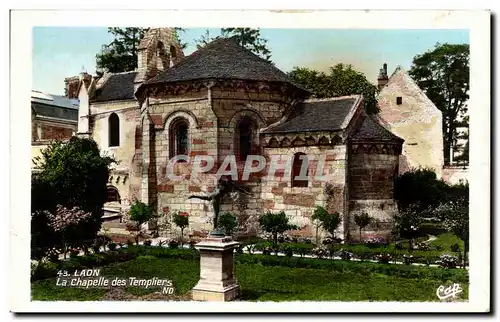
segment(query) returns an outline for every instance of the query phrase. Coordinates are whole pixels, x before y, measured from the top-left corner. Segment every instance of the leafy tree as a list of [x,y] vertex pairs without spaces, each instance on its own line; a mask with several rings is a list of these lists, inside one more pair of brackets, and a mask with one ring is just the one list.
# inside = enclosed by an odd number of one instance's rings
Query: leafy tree
[[467,255],[469,248],[469,203],[468,198],[463,197],[452,201],[448,201],[448,202],[438,207],[436,211],[444,218],[443,223],[446,229],[453,234],[464,241],[463,266],[465,268],[467,260]]
[[198,50],[204,47],[211,42],[215,40],[220,38],[220,36],[214,37],[210,37],[210,33],[208,29],[206,29],[204,34],[201,35],[200,38],[194,40],[196,46]]
[[297,83],[301,84],[313,93],[315,97],[320,98],[335,97],[359,94],[363,94],[364,99],[365,109],[368,114],[374,114],[379,112],[376,97],[378,91],[377,87],[368,81],[365,75],[353,69],[352,65],[340,64],[330,67],[328,73],[313,70],[303,67],[295,67],[289,74]]
[[36,247],[33,243],[39,241],[45,236],[49,237],[47,243],[57,242],[55,237],[50,237],[49,218],[45,215],[39,213],[45,211],[56,213],[58,204],[70,209],[77,207],[85,213],[91,213],[90,218],[79,224],[78,239],[82,241],[94,239],[101,226],[102,208],[107,196],[107,185],[110,166],[117,161],[107,156],[102,156],[96,142],[90,139],[72,137],[69,142],[55,142],[43,151],[41,157],[36,157],[34,161],[38,171],[33,174],[32,181],[31,212],[36,214],[32,217],[32,238],[32,247]]
[[409,250],[413,250],[414,238],[416,238],[419,229],[422,222],[422,218],[420,210],[421,208],[416,204],[412,204],[402,210],[394,216],[394,220],[393,235],[398,238],[405,239],[409,239]]
[[362,229],[363,229],[370,224],[373,220],[373,218],[366,213],[362,213],[360,214],[355,214],[354,216],[354,220],[356,224],[359,228],[359,231],[360,241],[362,241]]
[[141,40],[147,32],[149,28],[108,28],[108,32],[112,34],[114,39],[111,43],[102,46],[101,52],[96,55],[96,64],[98,71],[104,71],[114,73],[132,71],[137,68],[137,49]]
[[218,217],[218,227],[221,227],[225,232],[227,236],[231,236],[236,227],[238,226],[238,222],[236,216],[233,215],[229,213],[224,213]]
[[136,223],[137,231],[140,232],[135,235],[136,244],[138,245],[141,228],[142,225],[147,222],[156,217],[153,210],[153,207],[144,203],[140,201],[136,200],[131,206],[129,211],[130,219]]
[[314,211],[312,216],[312,220],[316,223],[316,243],[318,246],[319,242],[319,237],[318,232],[320,226],[321,228],[322,222],[324,217],[328,216],[328,212],[324,207],[318,206],[317,206]]
[[262,38],[260,34],[260,28],[221,28],[221,36],[227,38],[234,37],[241,46],[246,49],[250,50],[257,55],[270,62],[271,53],[266,44],[267,40]]
[[[102,46],[101,52],[96,55],[96,64],[98,73],[107,72],[116,73],[121,72],[132,71],[137,68],[137,49],[142,39],[149,29],[150,28],[141,28],[129,27],[127,28],[108,28],[108,32],[112,34],[114,38],[111,43]],[[180,41],[179,33],[185,30],[182,28],[174,28],[176,37]],[[188,45],[182,42],[180,47],[184,48]]]
[[436,174],[433,170],[425,168],[419,168],[404,173],[397,177],[394,190],[395,198],[398,203],[398,207],[403,210],[411,205],[414,207],[419,207],[419,212],[423,212],[436,207],[443,202],[447,200],[448,194],[447,196],[449,185],[442,180],[438,180]]
[[82,211],[79,207],[67,208],[61,205],[57,205],[55,211],[53,212],[44,211],[47,217],[49,225],[58,236],[63,250],[64,257],[65,259],[69,246],[77,247],[79,243],[80,230],[85,227],[82,223],[91,218],[92,214],[89,212]]
[[444,152],[445,162],[450,162],[450,147],[457,135],[456,129],[461,123],[460,117],[464,115],[467,111],[467,102],[469,97],[468,93],[470,85],[469,70],[469,44],[438,44],[434,48],[422,54],[415,56],[409,73],[419,86],[442,113],[443,117]]
[[330,234],[333,240],[336,236],[336,232],[335,232],[339,226],[341,222],[341,218],[339,213],[332,213],[325,216],[321,217],[321,227]]
[[186,212],[175,212],[173,216],[173,221],[175,225],[181,229],[181,245],[183,245],[183,234],[184,230],[189,224],[189,214]]
[[259,223],[262,229],[267,232],[272,234],[273,238],[273,242],[276,246],[278,242],[278,234],[283,234],[285,231],[290,230],[298,229],[298,227],[289,223],[289,220],[284,211],[276,213],[268,212],[259,218]]

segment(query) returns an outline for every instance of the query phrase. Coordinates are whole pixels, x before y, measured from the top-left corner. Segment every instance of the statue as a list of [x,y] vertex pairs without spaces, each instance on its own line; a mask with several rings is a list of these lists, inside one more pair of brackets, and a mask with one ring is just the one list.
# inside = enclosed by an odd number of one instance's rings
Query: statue
[[225,195],[231,192],[236,191],[243,193],[247,195],[251,195],[251,193],[235,183],[231,178],[227,177],[221,177],[218,181],[218,183],[214,191],[207,196],[201,196],[193,195],[188,197],[188,199],[199,199],[207,201],[211,201],[214,214],[214,230],[210,234],[211,236],[224,237],[224,232],[220,231],[217,226],[219,212],[221,203]]

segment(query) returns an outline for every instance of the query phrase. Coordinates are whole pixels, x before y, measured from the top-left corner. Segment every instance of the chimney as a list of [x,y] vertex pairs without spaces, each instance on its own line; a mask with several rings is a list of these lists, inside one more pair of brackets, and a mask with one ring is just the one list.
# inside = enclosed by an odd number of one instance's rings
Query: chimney
[[385,86],[388,82],[389,78],[388,79],[387,69],[387,65],[385,62],[382,69],[380,69],[378,77],[378,88],[380,92]]

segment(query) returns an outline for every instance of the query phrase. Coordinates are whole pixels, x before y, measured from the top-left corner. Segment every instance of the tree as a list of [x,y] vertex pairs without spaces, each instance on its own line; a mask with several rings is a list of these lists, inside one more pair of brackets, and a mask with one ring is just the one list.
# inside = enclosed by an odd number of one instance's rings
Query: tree
[[137,230],[138,232],[135,236],[136,245],[138,243],[142,225],[147,222],[156,217],[153,210],[153,207],[144,203],[140,201],[136,200],[131,206],[129,211],[130,219],[136,223]]
[[224,231],[227,236],[231,236],[233,232],[238,225],[238,222],[236,216],[235,216],[230,213],[225,213],[218,217],[218,227],[221,227]]
[[114,73],[132,71],[137,68],[137,49],[141,40],[147,32],[149,28],[137,28],[108,28],[108,32],[112,34],[114,38],[111,43],[102,46],[101,52],[96,55],[96,64],[98,72],[109,72]]
[[235,37],[235,38],[240,46],[249,50],[258,55],[264,59],[270,62],[271,53],[267,46],[267,40],[261,37],[259,28],[221,28],[221,34],[223,38]]
[[355,214],[354,219],[354,220],[356,224],[359,228],[359,231],[360,241],[362,241],[362,229],[363,229],[370,224],[373,220],[372,216],[371,218],[367,213],[363,213],[359,214]]
[[68,250],[68,246],[78,246],[79,242],[80,230],[85,227],[81,224],[92,217],[92,213],[83,211],[79,207],[67,208],[61,205],[57,205],[55,212],[46,212],[49,224],[54,231],[59,234],[64,256],[65,259]]
[[[55,142],[43,151],[41,156],[34,159],[35,164],[39,171],[33,174],[32,180],[31,213],[39,213],[45,211],[56,213],[58,204],[70,209],[77,207],[86,213],[91,213],[90,218],[81,224],[82,228],[78,230],[79,234],[78,238],[82,241],[94,239],[101,226],[102,208],[107,197],[107,185],[110,165],[117,162],[112,158],[107,156],[102,156],[96,142],[90,139],[72,137],[69,142]],[[42,215],[35,215],[32,219],[32,236],[36,236],[35,241],[40,240],[39,236],[44,236],[51,230],[47,228],[49,217]]]
[[324,217],[328,216],[328,212],[324,207],[318,206],[317,206],[314,211],[312,216],[312,220],[316,223],[316,243],[318,246],[319,242],[319,236],[318,232],[320,226],[321,228],[322,222]]
[[398,176],[395,181],[394,196],[398,203],[398,207],[403,210],[412,205],[415,207],[419,206],[419,212],[424,212],[437,206],[446,199],[446,190],[448,185],[443,181],[438,179],[435,172],[431,169],[423,168],[418,168],[404,173]]
[[459,238],[463,240],[464,244],[463,261],[462,265],[465,268],[467,261],[467,255],[469,248],[469,203],[468,198],[463,197],[452,201],[448,201],[448,202],[440,206],[436,211],[444,218],[443,223],[445,227],[448,231],[452,233]]
[[173,221],[175,225],[181,229],[181,248],[183,244],[183,234],[184,230],[189,224],[189,214],[186,212],[175,212],[173,216]]
[[298,229],[298,227],[289,223],[289,220],[284,211],[280,211],[282,212],[274,213],[268,212],[259,218],[259,223],[262,229],[267,232],[272,234],[273,238],[273,242],[276,246],[278,242],[278,234],[283,234],[285,231],[290,230]]
[[[150,28],[137,28],[108,28],[108,32],[112,34],[114,38],[111,43],[102,46],[101,52],[96,55],[96,64],[98,73],[107,72],[114,73],[132,71],[138,67],[137,64],[137,49],[142,39],[149,29]],[[183,50],[188,44],[180,41],[179,33],[184,32],[184,28],[174,28],[175,33],[174,35],[181,44]]]
[[357,94],[362,94],[364,98],[364,103],[365,109],[368,114],[374,114],[379,112],[376,97],[378,91],[377,87],[368,81],[365,75],[353,69],[352,65],[338,64],[330,67],[328,74],[319,71],[313,70],[303,67],[295,67],[289,74],[297,83],[301,84],[313,93],[314,97],[321,98],[345,96]]
[[201,35],[200,38],[194,40],[196,46],[198,50],[204,47],[211,42],[220,38],[220,36],[214,37],[210,37],[210,33],[208,29],[206,29],[204,34]]
[[413,250],[414,239],[416,236],[422,222],[422,217],[420,211],[421,207],[416,204],[412,204],[402,210],[394,216],[394,222],[393,233],[396,237],[404,239],[409,239],[409,250]]
[[438,44],[434,48],[422,54],[415,56],[409,73],[419,86],[442,113],[443,119],[442,130],[443,128],[444,154],[445,162],[450,162],[450,148],[454,141],[457,135],[456,128],[462,123],[461,118],[467,111],[467,101],[469,97],[468,93],[470,85],[469,72],[469,44]]

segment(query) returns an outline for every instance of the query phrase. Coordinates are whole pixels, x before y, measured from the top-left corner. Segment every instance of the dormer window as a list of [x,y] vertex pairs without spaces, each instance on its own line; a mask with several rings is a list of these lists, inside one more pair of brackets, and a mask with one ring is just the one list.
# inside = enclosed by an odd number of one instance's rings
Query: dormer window
[[397,97],[396,99],[396,103],[397,105],[401,105],[402,103],[402,97]]

